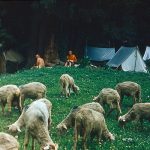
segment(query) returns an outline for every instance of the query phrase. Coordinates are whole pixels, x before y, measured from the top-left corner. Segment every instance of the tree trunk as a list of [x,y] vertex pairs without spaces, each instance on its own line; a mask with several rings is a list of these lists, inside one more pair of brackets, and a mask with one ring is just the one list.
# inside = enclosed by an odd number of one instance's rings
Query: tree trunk
[[0,53],[0,73],[6,73],[6,61],[3,53]]
[[51,63],[58,63],[59,59],[58,53],[58,49],[56,48],[55,41],[55,37],[53,33],[51,36],[51,39],[49,40],[47,48],[46,47],[44,55],[45,61],[45,63],[48,67],[50,64]]

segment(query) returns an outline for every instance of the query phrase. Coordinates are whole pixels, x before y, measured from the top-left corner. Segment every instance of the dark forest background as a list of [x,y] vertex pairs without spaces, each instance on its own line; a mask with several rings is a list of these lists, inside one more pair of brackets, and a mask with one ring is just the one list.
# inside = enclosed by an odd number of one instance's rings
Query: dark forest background
[[91,46],[108,47],[115,47],[117,50],[121,45],[132,46],[139,46],[142,54],[143,54],[147,45],[150,45],[150,5],[148,0],[77,0],[53,0],[27,1],[12,1],[0,1],[0,43],[2,44],[1,51],[8,50],[10,48],[20,52],[25,58],[25,65],[29,67],[34,64],[34,57],[37,52],[48,62],[59,58],[64,62],[66,54],[69,49],[71,49],[77,55],[80,60],[84,55],[84,51],[86,44]]

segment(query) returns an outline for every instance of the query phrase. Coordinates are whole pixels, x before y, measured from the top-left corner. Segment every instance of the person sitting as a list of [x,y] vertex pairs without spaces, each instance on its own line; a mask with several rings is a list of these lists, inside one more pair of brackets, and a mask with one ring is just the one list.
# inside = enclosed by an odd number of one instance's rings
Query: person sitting
[[70,67],[76,63],[77,62],[77,58],[76,57],[72,52],[71,49],[68,53],[67,58],[67,62],[66,60],[65,66],[69,66]]
[[37,54],[35,55],[36,59],[36,65],[33,67],[37,68],[41,68],[45,67],[45,63],[43,58],[41,58],[39,54]]

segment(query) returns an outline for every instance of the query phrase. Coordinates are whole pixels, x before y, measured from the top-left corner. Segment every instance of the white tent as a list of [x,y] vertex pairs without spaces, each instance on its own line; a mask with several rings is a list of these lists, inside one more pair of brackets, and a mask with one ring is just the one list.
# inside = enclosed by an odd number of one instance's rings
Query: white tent
[[116,53],[114,57],[106,64],[111,67],[116,67],[117,69],[120,65],[124,71],[130,71],[143,72],[147,72],[145,63],[144,62],[139,51],[138,47],[121,47]]
[[91,47],[86,47],[86,56],[87,56],[91,59],[89,60],[97,61],[101,61],[110,60],[115,54],[115,48],[105,48]]
[[150,59],[150,47],[148,46],[147,45],[143,58],[144,62],[145,61],[149,59]]

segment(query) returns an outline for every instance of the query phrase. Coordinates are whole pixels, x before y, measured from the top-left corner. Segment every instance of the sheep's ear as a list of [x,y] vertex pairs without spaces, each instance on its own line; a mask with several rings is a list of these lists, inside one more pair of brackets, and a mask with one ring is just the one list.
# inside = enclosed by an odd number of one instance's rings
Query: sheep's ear
[[121,120],[124,122],[125,122],[125,119]]
[[63,128],[67,130],[67,128],[65,124],[63,124]]

